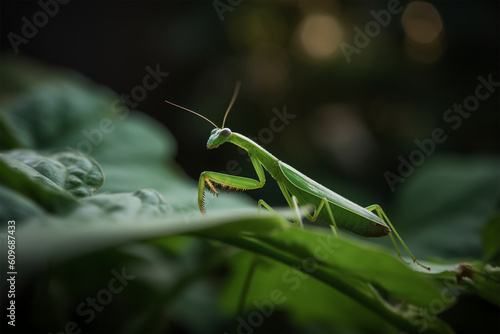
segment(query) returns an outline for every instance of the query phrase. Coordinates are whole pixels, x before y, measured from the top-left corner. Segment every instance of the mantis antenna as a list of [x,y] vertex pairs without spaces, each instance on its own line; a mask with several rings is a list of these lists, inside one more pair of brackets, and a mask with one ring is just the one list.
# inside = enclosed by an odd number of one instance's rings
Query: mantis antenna
[[223,119],[222,128],[224,128],[225,123],[227,116],[235,101],[239,92],[240,86],[241,86],[241,82],[239,79],[236,84],[235,90],[232,97],[231,101],[225,114]]
[[[224,128],[224,126],[227,116],[235,101],[239,92],[239,90],[241,85],[241,81],[237,81],[234,93],[233,94],[232,98],[223,119],[222,128]],[[217,128],[221,129],[213,122],[206,117],[194,111],[176,104],[167,100],[165,100],[165,102],[182,109],[192,113],[204,119],[213,125]]]
[[165,102],[182,109],[192,113],[204,119],[213,125],[217,128],[219,128],[218,126],[206,117],[189,109],[176,104],[169,101],[165,100]]

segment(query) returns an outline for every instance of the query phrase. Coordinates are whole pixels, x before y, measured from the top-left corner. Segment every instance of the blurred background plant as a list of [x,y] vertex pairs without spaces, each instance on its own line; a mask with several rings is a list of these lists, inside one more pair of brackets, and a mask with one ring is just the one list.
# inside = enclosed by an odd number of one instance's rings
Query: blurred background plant
[[[30,2],[2,1],[1,112],[14,116],[12,136],[2,127],[1,146],[4,150],[21,147],[37,150],[81,149],[101,164],[107,179],[98,194],[128,192],[148,187],[158,190],[175,213],[196,214],[195,181],[204,169],[253,176],[251,164],[231,145],[207,152],[205,145],[211,126],[191,114],[163,103],[166,99],[192,109],[220,124],[237,79],[243,80],[241,92],[226,123],[232,130],[255,138],[276,156],[335,191],[362,205],[381,203],[417,257],[447,262],[482,261],[498,265],[498,232],[484,232],[485,223],[498,224],[499,198],[499,135],[498,86],[491,85],[491,94],[455,129],[442,116],[476,92],[480,76],[499,82],[499,2],[434,2],[246,1],[160,2]],[[155,332],[216,332],[232,321],[232,311],[217,312],[219,304],[234,299],[246,272],[248,256],[241,260],[245,267],[233,264],[239,257],[222,257],[221,264],[204,270],[205,255],[236,251],[232,248],[185,237],[175,237],[159,248],[130,244],[125,249],[94,253],[57,267],[43,278],[52,277],[50,300],[44,310],[67,310],[56,317],[39,312],[42,304],[26,305],[25,314],[39,314],[30,331],[64,329],[79,303],[96,294],[113,277],[110,270],[127,266],[141,282],[125,293],[85,330],[91,332],[135,331],[139,328]],[[365,315],[366,325],[359,324],[361,310],[340,294],[312,284],[294,299],[303,309],[318,304],[300,317],[294,302],[277,310],[256,332],[398,331],[372,314]],[[498,332],[498,307],[473,294],[467,295],[441,316],[458,332],[475,330]],[[391,189],[385,176],[388,171],[398,174],[402,158],[407,159],[418,148],[414,141],[429,138],[440,127],[448,137],[411,173]],[[276,207],[286,204],[277,186],[270,180],[262,190],[231,196],[209,201],[208,210],[217,211],[228,206],[252,207],[260,197]],[[128,303],[161,293],[168,306],[151,313],[154,301],[141,313]],[[167,127],[170,133],[151,120],[125,110],[124,95],[132,96],[128,108],[146,113]],[[256,285],[266,286],[250,297],[268,296],[277,283],[270,279],[267,287],[257,275]],[[45,215],[44,210],[23,207],[21,220]],[[9,203],[17,203],[11,193],[4,192],[3,220]],[[116,325],[125,309],[134,316],[121,327]],[[323,310],[316,319],[311,315],[324,305],[334,308],[337,316]],[[143,122],[162,133],[155,140]],[[66,67],[64,75],[46,65]],[[332,300],[317,302],[313,296],[320,294]],[[286,268],[273,267],[277,278]],[[105,117],[114,121],[111,125],[100,123]],[[369,242],[389,245],[386,239]],[[77,145],[83,141],[91,142],[89,147]],[[91,130],[100,129],[102,137]]]

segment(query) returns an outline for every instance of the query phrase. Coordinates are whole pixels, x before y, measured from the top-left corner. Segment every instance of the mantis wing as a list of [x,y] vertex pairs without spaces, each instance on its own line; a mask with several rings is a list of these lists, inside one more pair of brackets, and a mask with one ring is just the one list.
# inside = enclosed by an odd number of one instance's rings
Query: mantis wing
[[[288,182],[288,189],[292,195],[296,196],[301,205],[310,204],[317,206],[322,199],[326,198],[330,205],[335,219],[339,227],[349,230],[357,234],[368,237],[374,237],[388,235],[391,231],[387,224],[379,217],[368,210],[334,192],[306,176],[290,166],[280,161],[279,165],[282,172]],[[320,217],[325,221],[329,221],[328,215],[320,213]]]

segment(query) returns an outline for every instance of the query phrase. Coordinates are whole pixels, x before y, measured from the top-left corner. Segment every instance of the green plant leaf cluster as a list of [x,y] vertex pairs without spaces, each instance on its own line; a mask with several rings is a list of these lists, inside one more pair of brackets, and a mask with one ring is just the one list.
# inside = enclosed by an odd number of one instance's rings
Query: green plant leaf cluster
[[[328,333],[333,332],[453,332],[454,323],[438,317],[453,309],[465,295],[477,299],[486,310],[499,308],[498,238],[491,236],[498,232],[497,193],[490,189],[481,199],[483,206],[471,199],[478,209],[463,223],[459,218],[456,229],[474,225],[472,230],[480,241],[471,245],[464,240],[448,242],[442,233],[443,247],[426,253],[415,243],[416,254],[436,255],[436,261],[426,262],[434,269],[428,274],[400,261],[392,250],[343,234],[343,238],[334,238],[328,230],[311,227],[297,229],[285,220],[288,210],[281,216],[257,212],[256,204],[242,194],[224,194],[208,203],[208,216],[199,214],[196,201],[196,184],[174,162],[176,147],[174,139],[164,127],[146,115],[117,104],[118,98],[106,88],[97,86],[79,75],[26,62],[21,64],[11,61],[10,66],[3,66],[1,75],[3,95],[1,99],[0,216],[5,227],[8,220],[16,220],[16,253],[20,298],[26,306],[19,310],[32,320],[19,326],[21,332],[59,332],[73,326],[83,332],[106,332],[149,333],[172,332],[207,333],[230,331],[232,327],[238,332]],[[403,212],[436,224],[425,227],[425,236],[444,232],[433,211],[445,221],[448,212],[455,219],[450,200],[462,201],[467,189],[462,194],[455,188],[456,198],[450,198],[444,190],[428,198],[435,206],[408,207],[408,202],[401,203]],[[413,197],[426,192],[425,184],[412,180],[401,197],[415,203]],[[255,260],[257,264],[241,313],[236,314],[249,268]],[[123,290],[109,294],[111,281],[121,273]],[[480,172],[486,184],[496,176],[490,167]],[[433,170],[415,176],[415,180],[432,176]],[[460,249],[460,260],[450,256],[452,249]],[[471,176],[465,184],[473,187],[475,179]],[[472,247],[469,259],[463,248]],[[94,308],[88,300],[102,302]]]

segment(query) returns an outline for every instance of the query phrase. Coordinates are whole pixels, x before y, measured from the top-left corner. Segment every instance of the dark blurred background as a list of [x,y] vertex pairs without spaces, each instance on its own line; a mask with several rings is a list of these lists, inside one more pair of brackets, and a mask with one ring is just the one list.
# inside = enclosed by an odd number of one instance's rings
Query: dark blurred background
[[[434,128],[442,128],[447,136],[447,141],[436,145],[436,152],[466,155],[476,153],[499,154],[498,91],[493,92],[455,131],[443,118],[445,111],[474,93],[480,76],[499,81],[499,1],[248,1],[70,1],[63,5],[55,1],[1,1],[2,53],[30,57],[45,63],[73,69],[120,94],[128,94],[143,81],[147,66],[171,73],[136,107],[165,124],[178,141],[177,163],[195,180],[203,170],[223,171],[250,176],[255,175],[245,156],[229,145],[207,152],[205,145],[212,126],[200,118],[164,103],[166,99],[201,113],[220,126],[237,80],[242,80],[242,88],[226,124],[233,130],[254,138],[276,156],[331,188],[364,204],[389,202],[394,195],[384,175],[387,170],[397,174],[400,155],[406,158],[417,148],[413,140],[430,138]],[[248,193],[256,198],[265,198],[272,205],[285,204],[275,184],[269,181],[265,189]],[[13,33],[21,37],[26,23],[38,20],[40,26],[31,37],[13,47]],[[278,110],[282,115],[284,108],[290,117],[286,122],[273,120]],[[45,5],[53,15],[45,23],[40,13]]]

